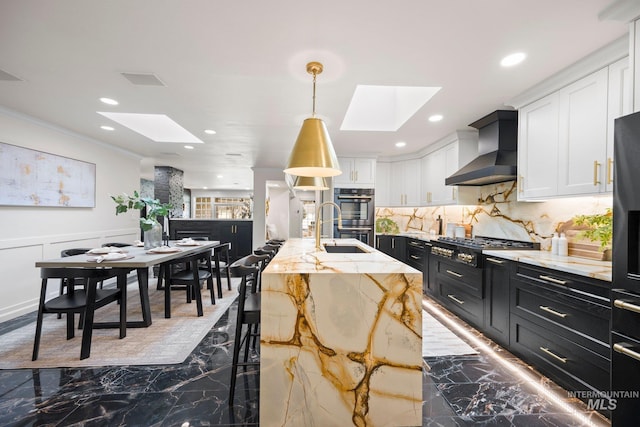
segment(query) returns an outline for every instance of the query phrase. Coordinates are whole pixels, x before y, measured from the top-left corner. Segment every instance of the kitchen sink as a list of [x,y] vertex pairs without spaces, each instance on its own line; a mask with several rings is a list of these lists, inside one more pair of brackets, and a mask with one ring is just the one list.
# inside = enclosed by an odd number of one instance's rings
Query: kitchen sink
[[367,251],[358,246],[352,245],[342,245],[324,244],[325,251],[329,253],[367,253],[370,251]]

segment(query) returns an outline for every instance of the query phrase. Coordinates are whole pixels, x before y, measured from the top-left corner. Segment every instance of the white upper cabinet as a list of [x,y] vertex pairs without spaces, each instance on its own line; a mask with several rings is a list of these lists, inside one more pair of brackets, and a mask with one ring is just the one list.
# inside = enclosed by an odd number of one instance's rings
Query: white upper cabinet
[[396,161],[391,163],[390,184],[389,190],[390,194],[389,201],[389,205],[395,207],[408,206],[420,206],[420,159],[412,159],[408,160]]
[[526,199],[552,196],[557,193],[558,160],[557,154],[558,140],[558,94],[556,93],[545,97],[519,110],[518,133],[518,196]]
[[630,76],[626,58],[585,77],[547,96],[519,109],[518,160],[519,186],[517,195],[520,200],[537,199],[561,196],[591,195],[612,191],[613,175],[613,120],[621,115],[631,112]]
[[445,179],[457,171],[460,167],[458,160],[459,144],[455,142],[449,145],[429,154],[422,158],[422,180],[421,201],[423,205],[443,205],[456,203],[457,190],[457,186],[445,186]]
[[390,205],[390,176],[391,163],[387,162],[377,162],[376,165],[375,194],[375,207],[380,206],[382,207]]
[[452,175],[476,157],[478,152],[477,133],[457,131],[453,136],[452,142],[435,151],[424,156],[421,160],[421,181],[420,200],[422,206],[431,206],[475,203],[477,199],[477,192],[475,187],[445,186],[445,179]]
[[606,162],[607,108],[607,97],[608,69],[605,68],[578,81],[559,91],[559,115],[558,176],[558,195],[579,195],[595,193],[604,191],[604,183],[602,179],[602,167]]
[[362,158],[340,157],[338,159],[342,173],[342,174],[333,178],[333,183],[335,188],[375,188],[376,168],[376,159],[372,158]]
[[604,175],[602,178],[605,183],[605,192],[613,192],[614,159],[613,155],[614,145],[614,122],[616,118],[633,113],[633,88],[631,71],[629,65],[629,58],[623,58],[610,66],[609,69],[607,135],[606,164],[604,167]]

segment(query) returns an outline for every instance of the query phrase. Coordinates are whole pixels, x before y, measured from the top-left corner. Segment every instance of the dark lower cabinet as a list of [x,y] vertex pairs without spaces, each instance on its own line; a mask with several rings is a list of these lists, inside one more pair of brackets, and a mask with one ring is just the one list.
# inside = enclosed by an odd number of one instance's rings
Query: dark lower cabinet
[[476,328],[483,331],[484,321],[483,282],[481,269],[433,256],[429,269],[433,269],[432,279],[429,283],[429,287],[435,291],[434,295],[436,299],[451,311]]
[[484,256],[484,265],[485,298],[484,319],[484,333],[490,338],[504,347],[509,347],[509,332],[510,334],[509,319],[510,310],[509,306],[510,284],[510,269],[513,263],[507,260],[489,256]]
[[376,248],[382,252],[387,254],[400,261],[406,263],[406,237],[402,236],[386,235],[376,235]]
[[170,238],[174,240],[191,237],[206,237],[210,240],[217,240],[223,243],[227,242],[231,243],[230,257],[232,262],[240,258],[251,254],[253,245],[252,238],[252,231],[253,225],[252,221],[246,220],[221,220],[187,219],[171,219],[169,228],[170,230]]
[[[539,267],[516,263],[511,273],[510,312],[510,350],[569,391],[608,392],[611,385],[610,375],[611,347],[610,343],[611,319],[611,283]],[[609,417],[610,404],[604,404],[594,408]]]
[[427,293],[428,282],[429,256],[431,247],[431,243],[418,239],[406,238],[406,263],[423,273],[423,293]]

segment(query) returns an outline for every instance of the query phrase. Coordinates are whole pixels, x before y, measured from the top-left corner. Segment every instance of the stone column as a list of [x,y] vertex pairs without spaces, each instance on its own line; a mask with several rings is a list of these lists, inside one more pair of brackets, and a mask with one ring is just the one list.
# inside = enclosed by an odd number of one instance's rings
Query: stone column
[[183,212],[183,178],[184,172],[175,168],[166,166],[155,166],[154,193],[154,198],[158,199],[162,203],[170,203],[173,207],[168,217],[175,218],[182,218]]

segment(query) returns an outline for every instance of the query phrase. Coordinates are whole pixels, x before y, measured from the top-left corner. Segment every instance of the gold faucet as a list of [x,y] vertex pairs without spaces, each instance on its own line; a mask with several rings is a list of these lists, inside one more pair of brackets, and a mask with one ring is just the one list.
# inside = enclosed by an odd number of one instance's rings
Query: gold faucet
[[316,224],[315,245],[316,249],[321,249],[320,241],[321,233],[321,228],[322,224],[321,217],[322,207],[326,205],[333,205],[337,209],[338,215],[338,230],[342,229],[342,216],[340,207],[335,203],[331,201],[327,201],[320,204],[316,211]]

